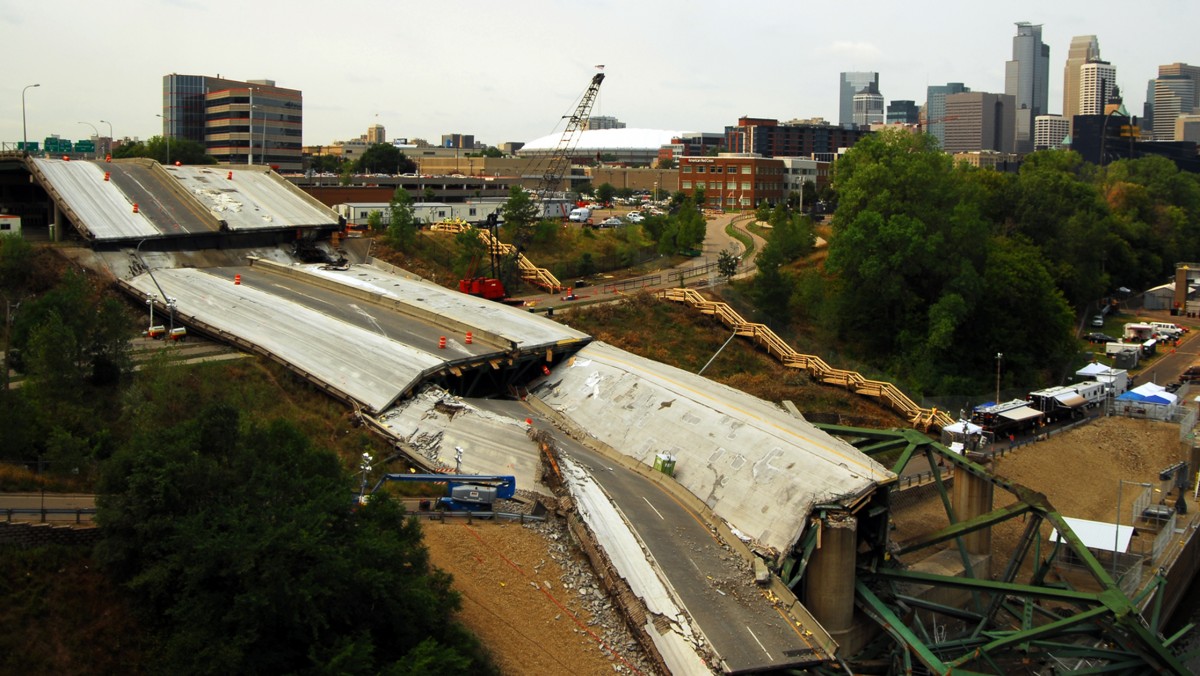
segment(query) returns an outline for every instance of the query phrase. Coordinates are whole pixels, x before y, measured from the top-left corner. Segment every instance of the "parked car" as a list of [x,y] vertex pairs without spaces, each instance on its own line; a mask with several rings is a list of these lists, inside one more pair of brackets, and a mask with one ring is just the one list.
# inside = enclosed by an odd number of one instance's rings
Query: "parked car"
[[1116,342],[1118,340],[1104,333],[1094,332],[1085,335],[1084,338],[1091,343],[1096,344],[1103,343]]
[[644,221],[644,216],[639,212],[635,211],[629,213],[625,218],[631,223],[640,223]]
[[1091,320],[1090,325],[1094,327],[1104,327],[1104,319],[1103,315],[1095,315]]
[[607,227],[615,227],[625,224],[620,218],[615,217],[611,217],[604,220],[597,224],[597,226],[602,228]]

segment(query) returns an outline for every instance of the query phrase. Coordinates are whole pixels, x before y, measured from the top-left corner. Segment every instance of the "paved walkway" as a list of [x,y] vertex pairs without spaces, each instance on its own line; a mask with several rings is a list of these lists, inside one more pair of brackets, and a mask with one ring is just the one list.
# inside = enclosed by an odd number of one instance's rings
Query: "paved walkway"
[[[686,259],[670,268],[633,276],[616,271],[611,278],[601,284],[573,289],[575,299],[566,300],[566,293],[552,294],[541,292],[522,295],[516,298],[522,301],[532,310],[610,301],[621,298],[626,291],[605,291],[605,285],[613,285],[627,280],[642,279],[646,282],[628,291],[653,290],[678,287],[679,272],[707,265],[715,266],[721,251],[728,250],[740,256],[745,253],[745,246],[738,240],[727,233],[726,228],[736,218],[744,214],[731,211],[706,220],[707,229],[700,256]],[[761,250],[766,241],[745,229],[746,220],[742,219],[740,230],[753,239],[755,256]],[[749,259],[744,261],[737,276],[742,277],[753,274],[753,254]],[[658,276],[657,280],[648,279]],[[539,262],[533,259],[535,265]]]

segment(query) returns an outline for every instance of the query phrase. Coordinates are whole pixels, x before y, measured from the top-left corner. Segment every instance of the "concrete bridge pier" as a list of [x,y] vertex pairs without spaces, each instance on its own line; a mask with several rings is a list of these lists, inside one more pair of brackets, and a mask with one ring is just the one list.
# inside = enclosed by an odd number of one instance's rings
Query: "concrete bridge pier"
[[804,604],[834,639],[839,641],[853,629],[856,569],[857,518],[846,512],[826,512],[821,519],[821,532],[818,547],[813,554],[805,575],[806,584]]
[[[960,471],[955,474],[951,496],[951,501],[958,521],[965,521],[992,511],[994,486],[991,482],[965,471]],[[991,531],[989,526],[963,536],[964,543],[968,552],[974,555],[989,555],[991,550]]]

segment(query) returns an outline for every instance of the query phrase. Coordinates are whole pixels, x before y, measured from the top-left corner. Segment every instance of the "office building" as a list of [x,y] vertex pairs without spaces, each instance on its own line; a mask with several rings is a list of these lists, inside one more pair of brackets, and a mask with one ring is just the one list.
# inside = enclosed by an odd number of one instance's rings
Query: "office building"
[[1100,60],[1100,51],[1096,35],[1085,35],[1073,37],[1069,47],[1068,56],[1064,70],[1064,89],[1062,114],[1070,123],[1075,115],[1081,114],[1079,108],[1079,71],[1081,66],[1086,63]]
[[445,134],[441,136],[441,142],[440,147],[444,148],[465,149],[474,150],[475,142],[473,135],[455,134]]
[[854,124],[854,108],[853,101],[855,94],[873,85],[878,92],[879,76],[877,72],[841,72],[840,77],[839,114],[838,123],[843,126]]
[[386,134],[385,129],[382,125],[374,124],[368,127],[365,139],[368,144],[375,144],[386,143]]
[[1176,62],[1172,64],[1159,66],[1158,71],[1159,77],[1170,76],[1182,76],[1190,78],[1196,83],[1195,94],[1192,104],[1193,109],[1200,108],[1200,66],[1193,66],[1183,63]]
[[1005,94],[1013,96],[1015,101],[1014,120],[1017,152],[1026,153],[1033,149],[1034,118],[1047,112],[1048,97],[1049,46],[1042,42],[1042,26],[1019,21],[1017,34],[1013,39],[1012,60],[1006,62]]
[[1196,88],[1197,82],[1190,75],[1162,75],[1155,80],[1154,100],[1153,136],[1155,141],[1175,141],[1175,120],[1182,114],[1190,114],[1195,110]]
[[1057,149],[1064,147],[1070,135],[1070,121],[1061,115],[1040,115],[1035,119],[1034,150]]
[[732,153],[752,153],[765,157],[810,157],[816,155],[836,154],[840,149],[851,147],[870,131],[864,128],[836,126],[823,120],[794,120],[782,123],[774,119],[741,117],[735,126],[726,126],[725,131],[725,147]]
[[1200,143],[1200,114],[1181,114],[1176,118],[1175,123],[1174,140],[1196,143]]
[[774,205],[781,203],[785,196],[785,167],[782,160],[762,157],[751,153],[721,153],[714,157],[679,157],[679,190],[694,199],[699,191],[704,193],[704,206],[709,208],[750,209],[765,203]]
[[875,124],[882,124],[885,120],[884,97],[880,94],[876,85],[871,84],[853,96],[853,124],[861,126],[869,126]]
[[940,147],[945,148],[945,121],[946,115],[945,100],[948,95],[970,92],[970,88],[961,83],[952,82],[945,85],[928,86],[927,91],[927,97],[925,113],[925,125],[926,131],[937,139]]
[[1116,73],[1114,67],[1106,61],[1093,61],[1081,65],[1079,69],[1079,101],[1076,114],[1087,115],[1104,114],[1106,105],[1112,100],[1114,94]]
[[163,78],[163,128],[166,138],[191,140],[204,145],[207,153],[223,163],[268,165],[282,172],[301,172],[302,128],[302,94],[300,90],[277,87],[272,80],[237,81],[217,77],[171,74]]
[[946,114],[944,151],[950,154],[987,150],[1009,153],[1014,152],[1015,144],[1014,110],[1016,101],[1012,95],[981,92],[966,92],[946,96],[945,103]]
[[886,117],[887,124],[903,124],[914,125],[919,123],[919,108],[913,100],[894,100],[887,106]]
[[583,123],[583,130],[610,129],[619,129],[626,128],[626,124],[615,117],[611,116],[591,116]]

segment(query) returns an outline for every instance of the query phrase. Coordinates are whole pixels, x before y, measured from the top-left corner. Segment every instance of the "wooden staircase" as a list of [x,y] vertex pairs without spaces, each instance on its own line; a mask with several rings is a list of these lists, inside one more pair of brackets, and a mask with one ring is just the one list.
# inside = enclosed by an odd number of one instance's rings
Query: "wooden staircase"
[[704,314],[716,316],[738,335],[751,338],[786,367],[806,370],[813,379],[824,384],[841,387],[861,395],[878,399],[907,419],[915,428],[923,430],[938,429],[954,423],[954,419],[944,412],[920,407],[890,382],[868,380],[857,372],[833,368],[818,356],[801,354],[794,350],[765,325],[746,321],[726,303],[710,301],[694,290],[685,288],[663,290],[659,295],[667,300],[684,303]]

